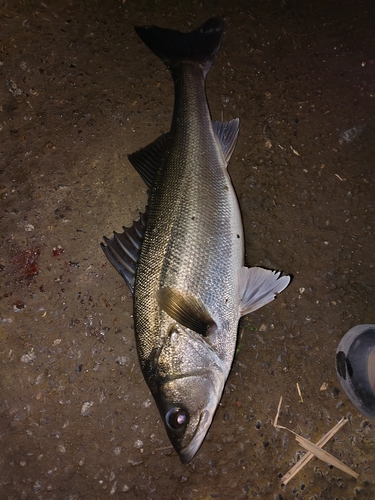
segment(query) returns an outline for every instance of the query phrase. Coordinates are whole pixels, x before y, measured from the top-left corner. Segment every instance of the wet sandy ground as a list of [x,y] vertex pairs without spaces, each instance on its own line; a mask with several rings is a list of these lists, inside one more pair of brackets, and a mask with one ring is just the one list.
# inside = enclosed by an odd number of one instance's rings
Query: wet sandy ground
[[[369,499],[375,497],[374,423],[366,419],[350,403],[337,381],[333,353],[346,330],[359,323],[374,323],[374,251],[375,71],[374,46],[375,6],[371,0],[347,1],[161,2],[109,0],[105,2],[1,2],[0,15],[1,292],[1,399],[0,432],[1,466],[1,498],[12,499],[225,499]],[[169,129],[174,93],[168,72],[134,34],[133,24],[152,24],[189,31],[215,14],[227,17],[227,33],[207,82],[208,93],[213,119],[241,118],[240,138],[229,168],[242,208],[246,235],[248,264],[280,269],[295,276],[291,285],[276,301],[242,320],[240,349],[214,422],[198,455],[184,467],[171,447],[138,365],[132,322],[132,299],[125,284],[108,263],[99,246],[100,239],[136,219],[146,202],[146,189],[126,157]],[[272,426],[280,395],[284,396],[279,423],[316,442],[343,416],[350,421],[324,448],[359,473],[358,481],[314,458],[285,488],[279,480],[303,453],[291,434]],[[301,403],[296,387],[298,381],[303,398]]]

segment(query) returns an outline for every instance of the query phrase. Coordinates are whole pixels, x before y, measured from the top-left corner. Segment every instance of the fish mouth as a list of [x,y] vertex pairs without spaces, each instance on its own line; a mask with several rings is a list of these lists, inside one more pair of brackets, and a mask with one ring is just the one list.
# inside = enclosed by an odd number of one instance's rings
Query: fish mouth
[[212,422],[213,417],[213,413],[205,409],[201,414],[198,426],[193,438],[187,447],[179,451],[179,456],[182,463],[186,464],[191,461],[197,452],[201,445],[205,437]]

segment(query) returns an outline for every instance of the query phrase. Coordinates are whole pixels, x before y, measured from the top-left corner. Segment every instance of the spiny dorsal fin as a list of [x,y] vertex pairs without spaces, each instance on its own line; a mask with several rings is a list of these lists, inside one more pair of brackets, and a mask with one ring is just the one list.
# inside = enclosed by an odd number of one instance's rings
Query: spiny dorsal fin
[[216,326],[214,321],[204,305],[198,298],[185,292],[183,292],[167,287],[158,291],[157,298],[159,305],[168,315],[181,325],[186,327],[202,335],[207,336],[208,334],[208,330]]
[[157,170],[159,169],[161,163],[161,159],[164,153],[169,133],[162,135],[145,147],[133,153],[128,155],[128,159],[146,184],[148,188],[151,188],[155,178]]
[[275,299],[277,294],[284,290],[290,282],[291,278],[290,276],[286,276],[280,277],[282,272],[268,270],[263,268],[257,267],[247,268],[249,267],[241,267],[239,274],[239,287],[240,305],[239,310],[241,317],[258,309]]
[[134,295],[134,288],[135,272],[143,241],[147,220],[147,207],[146,212],[140,214],[140,220],[133,222],[132,226],[128,228],[123,227],[124,231],[122,234],[114,232],[114,236],[110,239],[103,237],[107,247],[101,242],[101,247],[110,262],[123,278]]
[[216,121],[212,122],[213,129],[218,138],[222,148],[226,162],[228,164],[235,147],[238,136],[239,128],[239,119],[237,118],[227,122]]

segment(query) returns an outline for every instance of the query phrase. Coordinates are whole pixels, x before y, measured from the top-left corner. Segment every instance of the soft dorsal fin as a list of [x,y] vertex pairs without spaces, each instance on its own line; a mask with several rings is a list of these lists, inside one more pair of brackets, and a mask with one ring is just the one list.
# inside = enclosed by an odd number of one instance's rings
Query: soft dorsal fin
[[128,159],[146,184],[148,188],[151,188],[155,178],[157,170],[159,169],[161,163],[161,159],[164,153],[166,144],[168,137],[168,133],[162,135],[152,142],[143,148],[133,153],[128,155]]
[[128,228],[123,227],[124,232],[120,234],[115,232],[111,239],[104,237],[104,240],[107,246],[101,243],[101,247],[110,262],[123,278],[134,295],[134,290],[135,272],[143,241],[147,220],[147,207],[146,212],[140,214],[140,220],[133,222],[132,226]]
[[179,324],[188,328],[202,335],[207,336],[212,327],[216,327],[215,321],[214,321],[204,305],[198,298],[190,294],[166,287],[158,291],[157,295],[157,299],[160,307]]
[[213,129],[218,138],[222,148],[227,165],[228,164],[234,150],[238,136],[239,128],[239,119],[237,118],[227,122],[216,121],[212,122]]
[[247,268],[249,267],[241,267],[239,274],[239,289],[240,303],[239,310],[241,317],[258,309],[275,299],[277,294],[284,290],[287,287],[291,280],[291,276],[286,276],[280,277],[282,272],[268,270],[263,268],[257,267]]

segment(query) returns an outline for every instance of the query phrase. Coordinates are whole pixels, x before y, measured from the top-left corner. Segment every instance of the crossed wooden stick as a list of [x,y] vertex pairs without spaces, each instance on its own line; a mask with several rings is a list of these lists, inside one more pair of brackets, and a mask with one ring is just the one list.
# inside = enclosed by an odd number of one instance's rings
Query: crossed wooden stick
[[[321,460],[343,471],[356,479],[359,477],[359,474],[330,454],[321,448],[349,421],[343,418],[327,433],[315,444],[304,438],[293,431],[277,423],[282,403],[282,397],[281,395],[276,416],[273,424],[275,428],[285,429],[295,435],[296,441],[308,452],[281,478],[281,483],[285,485],[315,456]],[[302,399],[302,397],[299,390],[300,399]]]

